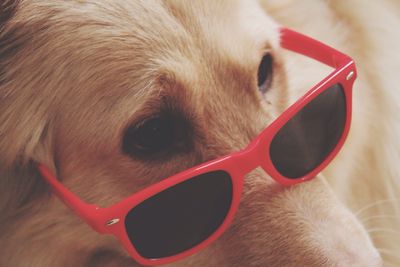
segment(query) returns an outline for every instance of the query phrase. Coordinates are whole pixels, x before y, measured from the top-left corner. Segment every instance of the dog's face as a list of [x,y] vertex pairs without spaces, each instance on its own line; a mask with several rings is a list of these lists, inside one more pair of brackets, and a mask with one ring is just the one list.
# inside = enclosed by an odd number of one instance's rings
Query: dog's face
[[[4,24],[0,37],[1,72],[0,82],[1,112],[1,134],[2,165],[27,170],[30,179],[40,179],[27,164],[15,165],[26,160],[40,161],[51,167],[64,184],[83,199],[101,206],[110,205],[162,179],[200,163],[244,148],[287,104],[291,93],[288,89],[285,62],[281,54],[277,26],[254,1],[83,1],[45,1],[25,0],[20,2],[6,1],[1,8],[8,11],[15,5],[15,12]],[[245,187],[238,213],[230,229],[217,241],[205,250],[170,266],[379,266],[379,258],[365,231],[350,212],[339,203],[325,183],[320,178],[288,189],[278,185],[260,169],[245,176]],[[131,266],[135,264],[113,238],[96,234],[56,198],[39,193],[35,198],[24,204],[20,212],[3,219],[11,224],[2,231],[0,243],[7,242],[0,260],[13,266],[24,263],[34,266]],[[17,176],[5,181],[19,188],[26,186]]]

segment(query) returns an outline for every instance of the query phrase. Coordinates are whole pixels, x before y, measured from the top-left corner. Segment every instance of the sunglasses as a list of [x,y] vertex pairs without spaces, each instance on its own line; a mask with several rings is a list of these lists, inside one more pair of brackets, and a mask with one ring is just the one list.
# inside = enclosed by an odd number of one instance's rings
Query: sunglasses
[[38,163],[38,168],[44,178],[50,185],[57,196],[95,230],[104,234],[111,234],[117,237],[130,255],[139,263],[145,265],[156,265],[170,263],[188,256],[201,250],[217,239],[230,225],[239,205],[245,175],[258,167],[262,167],[268,175],[282,185],[291,185],[312,179],[331,161],[341,148],[349,131],[351,116],[352,88],[356,75],[355,64],[351,58],[332,48],[317,41],[287,28],[281,28],[281,47],[311,58],[336,69],[312,88],[266,128],[243,150],[196,166],[161,181],[136,193],[111,207],[101,208],[84,202],[60,183],[45,165]]

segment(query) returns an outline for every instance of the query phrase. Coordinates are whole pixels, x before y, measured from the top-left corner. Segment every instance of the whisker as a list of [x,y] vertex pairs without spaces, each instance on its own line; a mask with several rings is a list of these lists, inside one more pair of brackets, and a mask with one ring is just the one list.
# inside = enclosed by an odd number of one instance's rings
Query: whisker
[[385,199],[377,201],[376,201],[361,208],[357,211],[355,212],[355,216],[357,216],[357,217],[365,211],[369,209],[377,206],[383,204],[387,204],[391,202],[400,202],[400,199],[398,198],[388,198],[390,199]]
[[376,216],[371,216],[366,218],[360,219],[360,222],[364,223],[375,219],[399,219],[400,221],[400,217],[395,215],[374,215]]
[[386,240],[391,240],[395,238],[399,239],[398,238],[398,236],[394,236],[393,233],[389,233],[387,232],[383,233],[375,232],[377,233],[373,232],[375,233],[370,233],[369,236],[374,240],[382,241],[387,242]]
[[367,229],[367,233],[385,233],[400,234],[400,231],[392,230],[394,229],[378,228],[370,228],[372,229]]

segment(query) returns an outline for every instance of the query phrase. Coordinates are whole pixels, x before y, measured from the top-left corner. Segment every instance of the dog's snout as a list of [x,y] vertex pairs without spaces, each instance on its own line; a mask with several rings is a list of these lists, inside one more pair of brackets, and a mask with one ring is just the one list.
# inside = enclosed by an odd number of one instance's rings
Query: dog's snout
[[[255,246],[254,242],[263,249],[258,256],[270,266],[288,266],[349,267],[382,267],[382,261],[378,252],[374,247],[366,231],[351,212],[339,202],[339,201],[319,178],[305,183],[290,187],[283,187],[268,179],[260,169],[249,174],[245,180],[245,190],[241,207],[238,214],[234,228],[236,234],[243,235],[241,242],[250,242]],[[230,244],[232,251],[236,251],[236,244]],[[282,255],[277,262],[275,255]],[[260,235],[261,229],[264,234]]]
[[[353,267],[382,267],[382,260],[378,252],[375,248],[364,230],[351,214],[348,214],[348,217],[344,220],[339,220],[331,218],[321,221],[316,225],[315,238],[316,244],[320,246],[322,253],[328,260],[328,266]],[[344,218],[343,214],[338,218]]]

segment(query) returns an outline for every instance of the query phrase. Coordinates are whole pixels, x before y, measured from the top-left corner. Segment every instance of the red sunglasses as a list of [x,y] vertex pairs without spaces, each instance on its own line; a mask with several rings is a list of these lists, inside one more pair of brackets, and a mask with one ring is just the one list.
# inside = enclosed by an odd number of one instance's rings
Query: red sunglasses
[[84,202],[62,185],[42,163],[38,167],[45,180],[49,183],[57,196],[95,230],[100,233],[112,234],[117,237],[130,255],[139,263],[145,265],[156,265],[170,263],[188,256],[204,248],[217,239],[230,225],[239,205],[245,175],[260,166],[275,180],[284,185],[293,185],[313,178],[331,161],[341,148],[349,131],[351,118],[352,86],[356,77],[356,68],[352,59],[336,50],[315,40],[286,28],[281,28],[281,47],[302,54],[336,69],[310,90],[257,136],[244,150],[198,165],[159,182],[141,191],[110,207],[102,208]]

